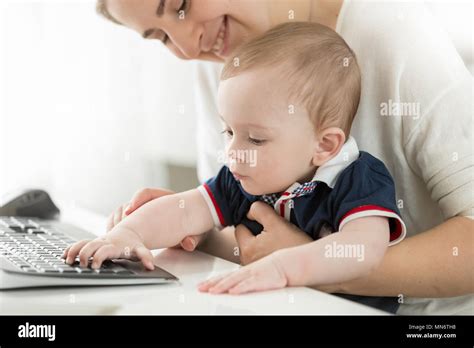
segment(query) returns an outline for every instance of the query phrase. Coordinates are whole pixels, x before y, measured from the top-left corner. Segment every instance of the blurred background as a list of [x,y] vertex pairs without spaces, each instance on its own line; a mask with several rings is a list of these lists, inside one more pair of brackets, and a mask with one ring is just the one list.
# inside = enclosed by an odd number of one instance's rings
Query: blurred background
[[[132,31],[110,23],[95,15],[95,0],[0,0],[0,195],[25,187],[45,188],[52,197],[106,215],[113,211],[118,205],[128,201],[136,190],[146,187],[167,187],[178,191],[193,187],[197,184],[195,168],[196,158],[194,103],[193,89],[197,87],[193,78],[193,63],[176,60],[158,41],[146,41]],[[429,2],[428,5],[448,32],[469,69],[473,73],[472,30],[472,1]]]
[[149,186],[168,187],[178,190],[196,186],[197,181],[195,171],[195,119],[193,115],[193,62],[184,62],[173,57],[158,41],[144,40],[136,33],[111,23],[95,14],[95,0],[39,1],[0,1],[0,194],[24,187],[38,187],[46,189],[52,196],[106,215],[120,204],[128,201],[136,190]]

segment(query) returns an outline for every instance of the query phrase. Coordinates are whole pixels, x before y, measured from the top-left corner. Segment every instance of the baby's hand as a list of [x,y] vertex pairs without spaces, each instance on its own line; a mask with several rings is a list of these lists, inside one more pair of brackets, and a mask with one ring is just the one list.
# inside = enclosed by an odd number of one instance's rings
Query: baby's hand
[[120,258],[140,260],[150,270],[154,270],[153,260],[153,256],[149,249],[145,247],[139,235],[131,230],[121,228],[110,231],[106,236],[90,240],[84,240],[74,243],[65,250],[62,256],[68,264],[73,264],[78,254],[81,267],[87,267],[89,258],[93,256],[93,259],[91,267],[95,269],[99,268],[104,260],[109,259]]
[[236,271],[223,275],[212,278],[199,284],[198,289],[203,292],[207,292],[216,294],[228,292],[230,294],[239,294],[256,291],[260,291],[283,288],[288,285],[288,280],[283,268],[280,263],[278,256],[273,253],[255,262],[243,267]]

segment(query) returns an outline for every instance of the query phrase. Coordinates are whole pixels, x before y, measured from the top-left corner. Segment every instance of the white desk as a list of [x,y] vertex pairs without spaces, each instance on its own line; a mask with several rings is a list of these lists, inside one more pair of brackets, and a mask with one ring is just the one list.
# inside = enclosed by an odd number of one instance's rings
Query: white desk
[[[289,288],[273,291],[256,293],[238,296],[226,295],[212,295],[198,292],[197,286],[199,282],[213,275],[239,268],[237,264],[197,251],[192,253],[174,249],[154,250],[156,265],[165,269],[178,277],[181,282],[174,284],[104,287],[47,288],[0,291],[0,315],[16,314],[27,315],[56,314],[60,315],[77,314],[235,314],[290,314],[321,315],[344,314],[367,315],[371,314],[382,315],[386,313],[309,288]],[[105,231],[105,218],[76,207],[62,207],[62,220],[81,226],[85,229],[98,233]]]

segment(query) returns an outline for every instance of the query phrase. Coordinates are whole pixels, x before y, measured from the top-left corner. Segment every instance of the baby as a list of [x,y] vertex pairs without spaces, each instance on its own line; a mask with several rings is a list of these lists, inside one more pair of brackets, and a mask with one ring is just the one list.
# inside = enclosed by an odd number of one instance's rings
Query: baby
[[[283,217],[311,236],[315,241],[305,245],[278,251],[232,274],[209,280],[200,285],[200,291],[237,293],[290,286],[333,284],[364,276],[380,263],[388,246],[403,240],[406,229],[396,206],[394,182],[384,164],[369,154],[359,150],[349,131],[359,103],[361,84],[360,73],[354,53],[337,33],[321,25],[308,23],[288,23],[276,27],[237,49],[233,58],[224,65],[218,95],[218,108],[228,139],[226,154],[227,163],[218,174],[196,189],[159,198],[148,202],[118,224],[106,235],[97,239],[77,242],[65,251],[66,262],[72,263],[78,254],[82,267],[87,266],[89,258],[93,258],[91,268],[98,268],[105,259],[120,258],[138,258],[148,269],[153,269],[153,256],[149,250],[177,245],[186,236],[202,234],[214,227],[244,224],[255,234],[261,233],[262,226],[246,217],[253,202],[261,201],[271,206]],[[391,312],[397,310],[397,301],[392,298],[345,296],[354,300]]]

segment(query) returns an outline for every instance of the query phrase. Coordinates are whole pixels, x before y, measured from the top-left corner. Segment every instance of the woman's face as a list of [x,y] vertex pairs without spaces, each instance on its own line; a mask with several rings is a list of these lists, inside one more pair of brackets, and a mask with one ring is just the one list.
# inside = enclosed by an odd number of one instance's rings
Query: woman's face
[[269,29],[272,25],[270,15],[271,2],[267,0],[159,0],[107,0],[107,8],[112,17],[124,25],[134,30],[147,39],[154,39],[162,41],[179,59],[197,59],[223,61],[238,46],[250,38]]

